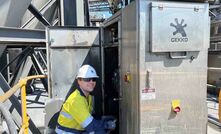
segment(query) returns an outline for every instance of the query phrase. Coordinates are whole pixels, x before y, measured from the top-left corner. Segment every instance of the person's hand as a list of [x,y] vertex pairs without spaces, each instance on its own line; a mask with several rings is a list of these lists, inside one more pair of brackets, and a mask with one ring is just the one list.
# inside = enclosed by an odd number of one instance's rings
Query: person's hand
[[116,127],[116,120],[108,120],[110,121],[106,121],[105,124],[105,128],[110,130],[114,130]]

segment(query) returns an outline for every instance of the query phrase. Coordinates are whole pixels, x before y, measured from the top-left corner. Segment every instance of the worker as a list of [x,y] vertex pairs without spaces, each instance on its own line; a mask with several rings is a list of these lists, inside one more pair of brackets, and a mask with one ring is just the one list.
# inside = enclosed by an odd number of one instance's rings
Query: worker
[[95,119],[92,115],[92,108],[93,110],[92,101],[92,97],[90,94],[94,89],[96,85],[96,81],[99,77],[93,67],[89,65],[83,65],[79,70],[76,79],[77,79],[78,87],[77,89],[73,91],[64,103],[61,110],[59,114],[58,121],[56,128],[56,133],[61,134],[91,134],[91,133],[96,134],[105,134],[109,130],[114,130],[116,126],[115,121],[116,120],[111,120]]

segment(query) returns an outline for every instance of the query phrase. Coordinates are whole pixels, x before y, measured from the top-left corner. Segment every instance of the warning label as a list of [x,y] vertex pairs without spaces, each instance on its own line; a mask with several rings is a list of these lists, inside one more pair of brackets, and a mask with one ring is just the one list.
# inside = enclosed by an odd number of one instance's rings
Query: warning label
[[141,98],[141,100],[152,100],[156,98],[156,89],[154,88],[144,88],[146,89],[142,89]]

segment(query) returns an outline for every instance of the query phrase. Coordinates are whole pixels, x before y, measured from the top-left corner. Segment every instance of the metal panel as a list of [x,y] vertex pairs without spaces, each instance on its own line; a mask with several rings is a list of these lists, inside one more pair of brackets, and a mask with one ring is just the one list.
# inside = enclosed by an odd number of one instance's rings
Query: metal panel
[[31,0],[19,0],[21,1],[13,0],[0,0],[0,16],[1,20],[0,22],[0,26],[17,27],[19,26],[21,19],[23,16],[28,7],[31,2]]
[[[65,30],[61,29],[60,28],[59,33],[58,35],[58,31],[54,30],[50,30],[50,36],[51,40],[49,40],[53,43],[51,43],[50,47],[56,48],[63,47],[91,47],[92,43],[95,46],[99,46],[99,36],[98,38],[99,31],[94,29],[88,29],[88,30],[81,28],[83,29],[78,28],[77,30],[72,30],[74,31],[63,29]],[[62,36],[62,41],[61,39]],[[66,42],[63,41],[65,40]]]
[[[154,52],[161,52],[184,51],[197,51],[202,50],[203,46],[203,42],[202,37],[204,37],[205,32],[204,27],[205,27],[205,23],[208,19],[208,13],[204,4],[177,3],[167,2],[152,2],[151,5],[151,25],[150,29],[151,33],[151,51]],[[200,17],[200,22],[199,20]]]
[[[196,13],[194,12],[190,12],[184,16],[180,14],[180,16],[184,17],[184,24],[186,23],[195,21],[200,26],[192,27],[191,35],[196,39],[191,43],[196,44],[192,47],[184,48],[176,48],[172,42],[162,41],[161,37],[167,36],[174,31],[163,29],[151,29],[157,31],[158,35],[157,39],[161,40],[159,45],[151,44],[149,43],[151,39],[148,32],[150,28],[147,20],[151,18],[148,13],[151,2],[143,1],[139,5],[139,12],[140,16],[139,25],[139,73],[140,111],[140,133],[150,133],[169,134],[173,133],[188,134],[206,134],[207,116],[206,93],[207,71],[207,51],[209,43],[209,31],[208,8],[208,4],[186,3],[178,3],[180,4],[179,8],[169,9],[174,11],[183,7],[187,7],[183,11],[189,10],[189,9],[193,10],[193,7],[205,7],[201,11],[202,15],[191,15]],[[166,52],[169,51],[191,51],[193,50],[198,50],[194,52],[188,52],[185,58],[181,59],[171,59]],[[180,100],[180,104],[181,112],[175,113],[172,109],[171,102],[176,99]],[[159,17],[158,19],[161,23],[166,24],[170,27],[170,23],[174,23],[174,18],[171,20],[164,21]],[[152,53],[150,49],[150,45],[157,46],[157,50],[152,48],[153,52],[158,51],[163,53]],[[173,45],[173,48],[165,47],[159,47],[162,46]],[[165,16],[171,16],[169,10]],[[188,28],[189,24],[187,24],[186,31],[188,33]],[[192,35],[196,33],[201,36]],[[201,19],[202,22],[196,21]],[[202,25],[203,29],[199,29]],[[151,42],[155,44],[159,42]],[[190,59],[193,55],[194,59]],[[201,49],[196,48],[197,46]],[[167,50],[165,53],[164,50]]]
[[[137,6],[134,1],[133,3],[129,4],[122,12],[122,41],[120,57],[120,66],[121,64],[120,73],[121,81],[122,99],[120,102],[121,109],[122,114],[121,112],[120,133],[123,134],[139,134],[140,132],[139,123],[141,119],[140,120],[139,113],[139,84],[138,59],[139,59],[138,54],[138,39],[137,34],[138,36],[137,29],[138,29],[137,24]],[[123,78],[128,74],[130,74],[132,78],[130,82],[125,82]]]
[[[207,116],[206,93],[207,69],[207,51],[209,44],[209,29],[208,4],[186,3],[169,3],[166,7],[171,4],[175,4],[177,8],[171,9],[170,10],[176,10],[185,7],[184,12],[190,9],[193,10],[193,7],[203,7],[203,9],[199,8],[198,12],[201,11],[202,15],[196,15],[194,19],[188,17],[195,13],[195,11],[190,12],[186,15],[178,14],[183,17],[187,17],[184,22],[190,22],[200,20],[199,26],[193,25],[194,32],[189,35],[197,39],[191,42],[195,45],[194,46],[185,48],[176,47],[171,43],[164,41],[160,41],[161,45],[173,45],[173,48],[163,47],[151,43],[150,35],[150,31],[158,33],[156,37],[159,41],[161,36],[166,36],[174,32],[174,30],[158,29],[164,26],[154,27],[151,29],[149,21],[151,18],[151,1],[142,0],[129,4],[122,12],[122,38],[120,66],[121,78],[122,99],[121,103],[122,115],[123,120],[120,122],[121,134],[127,133],[146,134],[169,134],[173,133],[190,134],[206,134]],[[189,51],[183,59],[173,59],[168,56],[170,51]],[[180,103],[181,112],[176,113],[171,109],[172,107],[171,102],[176,99],[180,100],[181,104]],[[170,23],[174,23],[174,17],[172,20],[162,21],[160,17],[158,16],[159,25],[165,24],[167,23],[170,28]],[[130,74],[131,80],[130,82],[125,82],[123,78],[126,74]],[[152,51],[162,53],[152,53],[150,45],[157,46],[157,49],[152,49]],[[202,32],[200,38],[196,35],[192,34]],[[171,16],[169,10],[164,16]],[[203,30],[198,28],[203,25]],[[157,17],[155,13],[152,17]],[[155,44],[159,42],[151,42]]]
[[[90,64],[95,67],[100,77],[100,49],[99,28],[83,28],[75,27],[77,28],[69,27],[49,27],[47,35],[48,43],[47,47],[48,55],[48,59],[49,89],[50,97],[54,98],[55,97],[61,98],[65,98],[69,90],[73,90],[72,84],[76,84],[75,77],[80,66],[84,64]],[[97,82],[97,87],[98,89],[94,92],[100,92],[100,82]]]

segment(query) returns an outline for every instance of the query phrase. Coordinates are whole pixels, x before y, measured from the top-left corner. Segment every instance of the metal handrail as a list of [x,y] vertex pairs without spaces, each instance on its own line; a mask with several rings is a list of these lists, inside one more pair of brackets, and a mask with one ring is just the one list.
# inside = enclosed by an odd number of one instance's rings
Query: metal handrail
[[44,75],[36,75],[34,76],[29,76],[24,78],[20,80],[19,81],[17,84],[10,89],[4,94],[0,96],[0,102],[4,102],[8,99],[19,89],[21,89],[21,98],[22,114],[22,126],[19,133],[20,134],[25,133],[23,134],[28,134],[28,130],[29,122],[28,124],[29,118],[27,115],[26,98],[26,85],[28,80],[39,78],[45,78],[48,76]]

